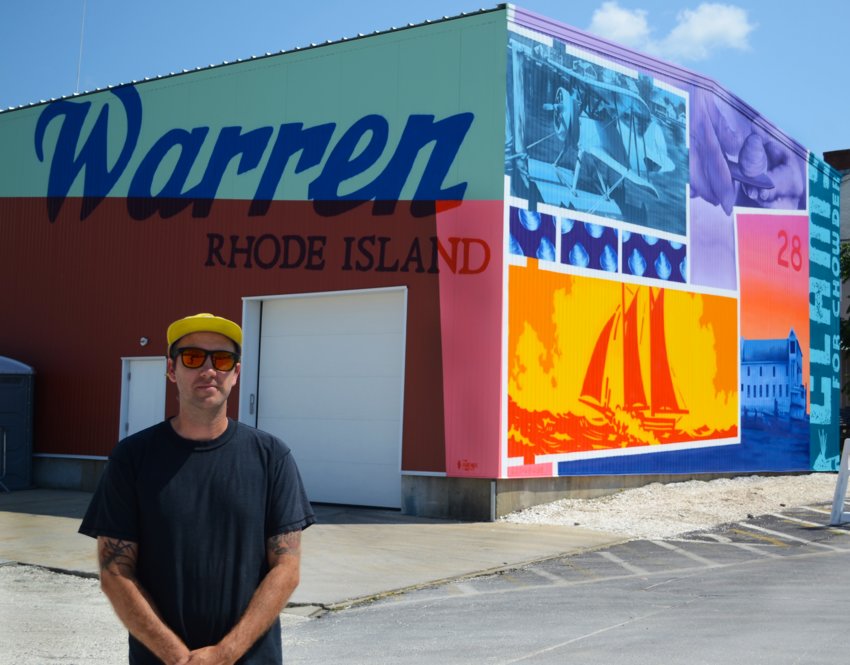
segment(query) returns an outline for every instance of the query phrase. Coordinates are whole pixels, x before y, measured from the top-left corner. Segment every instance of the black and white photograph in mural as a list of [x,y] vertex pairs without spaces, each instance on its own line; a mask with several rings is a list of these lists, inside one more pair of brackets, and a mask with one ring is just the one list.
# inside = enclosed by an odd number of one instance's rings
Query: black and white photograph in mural
[[511,32],[508,42],[505,166],[512,196],[527,200],[531,210],[541,203],[684,236],[686,232],[687,186],[689,170],[687,134],[688,103],[685,92],[629,68],[602,59],[541,35],[541,41]]

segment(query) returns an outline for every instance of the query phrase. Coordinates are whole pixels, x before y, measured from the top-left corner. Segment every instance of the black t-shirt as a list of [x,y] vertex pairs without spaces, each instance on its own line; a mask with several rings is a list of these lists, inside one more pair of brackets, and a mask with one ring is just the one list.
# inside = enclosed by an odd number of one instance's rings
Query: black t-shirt
[[[137,577],[166,622],[191,650],[216,644],[236,624],[268,569],[265,540],[277,534],[302,530],[315,521],[290,449],[276,437],[231,420],[225,433],[214,441],[200,442],[182,439],[167,421],[127,437],[115,448],[79,530],[90,537],[104,536],[139,543]],[[278,620],[239,663],[282,663],[280,625]],[[139,642],[130,635],[130,664],[137,665],[160,662]]]

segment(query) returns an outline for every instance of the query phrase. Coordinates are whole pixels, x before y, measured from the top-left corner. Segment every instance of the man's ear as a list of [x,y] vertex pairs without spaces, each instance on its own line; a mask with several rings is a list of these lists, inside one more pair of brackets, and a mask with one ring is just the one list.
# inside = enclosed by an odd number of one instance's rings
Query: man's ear
[[167,358],[167,363],[166,376],[171,382],[176,383],[175,367],[173,358]]

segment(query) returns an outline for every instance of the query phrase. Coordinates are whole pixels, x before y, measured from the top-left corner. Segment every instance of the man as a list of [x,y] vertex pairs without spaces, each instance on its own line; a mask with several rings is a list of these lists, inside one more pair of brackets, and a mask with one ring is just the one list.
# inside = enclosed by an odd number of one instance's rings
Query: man
[[239,376],[242,332],[237,323],[209,314],[199,314],[174,321],[167,330],[168,351],[167,378],[176,384],[179,400],[178,416],[126,438],[115,448],[79,532],[97,538],[101,587],[129,632],[130,665],[217,663],[282,663],[279,614],[299,582],[301,531],[315,521],[289,448],[278,438],[228,419],[226,412],[228,397]]

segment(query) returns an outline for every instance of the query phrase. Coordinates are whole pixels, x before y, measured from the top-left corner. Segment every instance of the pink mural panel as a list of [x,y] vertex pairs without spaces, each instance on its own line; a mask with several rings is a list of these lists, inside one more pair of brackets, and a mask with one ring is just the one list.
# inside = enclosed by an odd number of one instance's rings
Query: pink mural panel
[[459,205],[452,204],[437,211],[437,232],[443,261],[453,268],[439,272],[446,453],[446,471],[449,476],[476,477],[499,477],[501,405],[500,391],[501,361],[503,234],[502,228],[503,206],[502,201],[466,201]]

